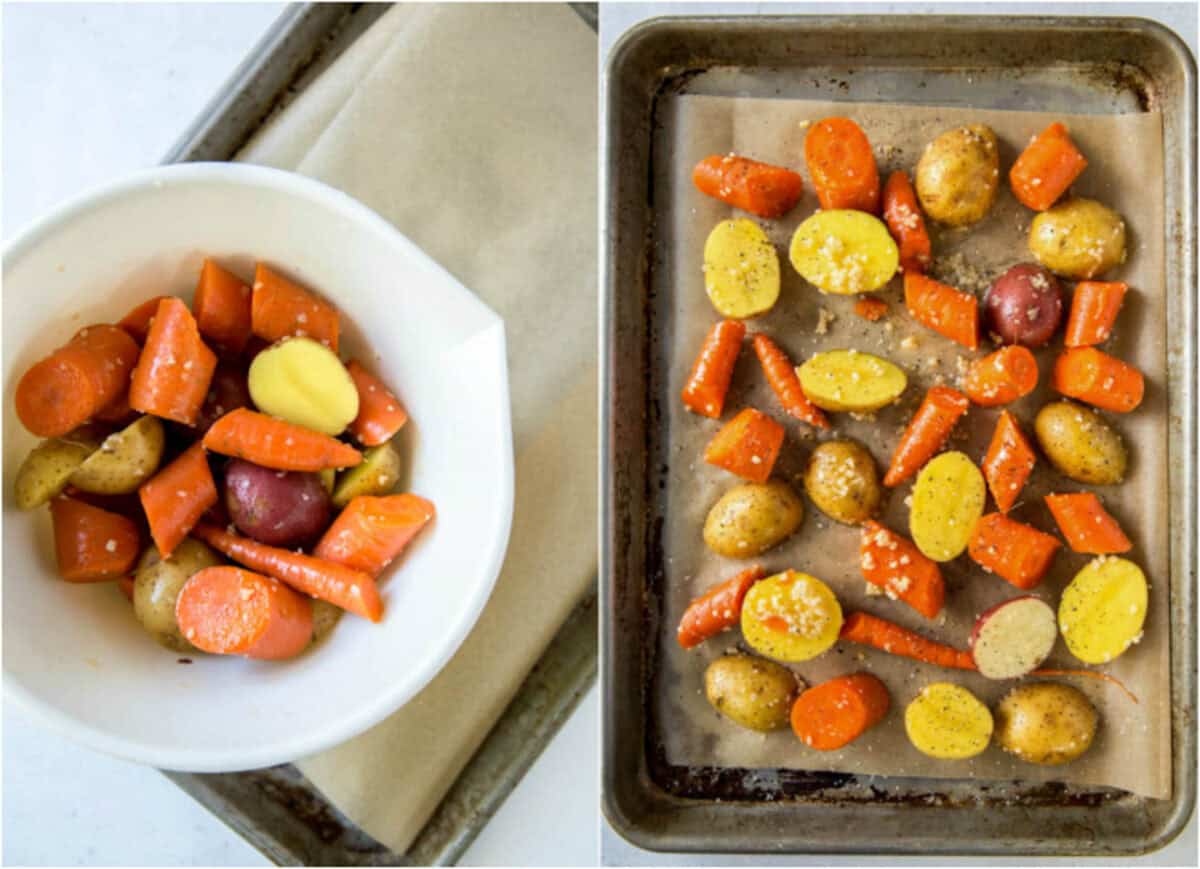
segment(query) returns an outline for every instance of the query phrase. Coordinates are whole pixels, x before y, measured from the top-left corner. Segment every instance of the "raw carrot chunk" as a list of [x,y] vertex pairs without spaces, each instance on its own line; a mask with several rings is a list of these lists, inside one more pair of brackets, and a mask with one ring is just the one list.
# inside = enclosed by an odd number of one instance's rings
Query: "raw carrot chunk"
[[706,337],[682,392],[682,401],[691,411],[710,418],[719,418],[722,414],[725,398],[746,330],[744,323],[736,320],[722,320],[713,326]]
[[322,537],[314,551],[317,557],[363,572],[371,576],[377,576],[406,548],[409,543],[436,514],[433,502],[415,495],[405,494],[384,496],[358,496],[353,498]]
[[1075,286],[1064,338],[1064,345],[1070,348],[1097,345],[1108,340],[1122,305],[1128,286],[1121,282],[1082,281]]
[[207,511],[218,502],[218,494],[202,444],[196,443],[140,487],[137,493],[150,526],[150,531],[162,558],[167,558]]
[[1144,378],[1138,369],[1093,347],[1068,348],[1057,359],[1053,375],[1053,385],[1058,392],[1106,410],[1123,413],[1137,409],[1144,396]]
[[1007,411],[1002,411],[981,468],[997,506],[1003,513],[1007,513],[1016,502],[1036,462],[1036,453],[1021,429],[1015,417]]
[[786,413],[819,428],[830,429],[830,424],[823,411],[812,403],[805,394],[794,366],[782,349],[768,336],[758,333],[753,336],[752,343],[766,377]]
[[924,273],[931,260],[931,243],[912,183],[904,171],[895,171],[889,176],[883,191],[883,212],[885,221],[899,248],[900,264],[903,272]]
[[763,483],[769,478],[784,440],[784,427],[768,416],[752,408],[745,408],[720,429],[708,444],[704,456],[706,462],[751,481]]
[[693,171],[693,182],[701,192],[733,206],[767,219],[778,218],[793,208],[802,196],[803,184],[801,176],[789,169],[730,154],[709,156],[697,164]]
[[912,316],[923,325],[973,351],[978,348],[978,304],[975,296],[926,277],[916,272],[906,271],[904,275],[905,304]]
[[274,660],[295,656],[307,647],[312,637],[313,625],[311,602],[274,579],[232,566],[217,566],[202,569],[193,575],[182,588],[176,602],[176,619],[185,638],[199,649],[214,654],[240,655],[250,658]]
[[761,565],[754,565],[715,586],[699,598],[694,599],[686,609],[677,630],[677,641],[682,648],[691,649],[708,639],[739,624],[743,602],[751,586],[766,574]]
[[967,411],[969,403],[966,397],[954,389],[943,386],[934,386],[928,390],[919,408],[910,421],[898,444],[883,482],[885,486],[892,487],[898,485],[917,473],[945,442],[959,418]]
[[260,262],[256,267],[252,296],[251,318],[253,334],[269,342],[292,336],[309,337],[337,352],[340,328],[338,310],[307,289],[289,280]]
[[1087,161],[1070,138],[1066,126],[1056,121],[1033,138],[1014,163],[1010,171],[1010,183],[1014,196],[1023,204],[1036,211],[1044,211],[1054,204],[1086,168]]
[[1029,394],[1036,388],[1038,380],[1038,369],[1036,360],[1029,348],[1019,345],[1010,345],[971,362],[963,381],[963,390],[974,404],[987,407],[1007,404]]
[[944,604],[945,590],[944,581],[937,563],[927,557],[909,540],[874,520],[867,520],[861,533],[860,564],[864,578],[873,585],[883,590],[888,597],[901,600],[927,618],[935,619]]
[[1067,494],[1048,494],[1044,499],[1069,547],[1076,552],[1100,555],[1124,553],[1132,549],[1132,543],[1124,533],[1119,524],[1104,508],[1100,500],[1093,492]]
[[244,408],[238,408],[226,414],[210,427],[203,439],[204,447],[213,452],[244,459],[259,465],[278,470],[315,472],[330,468],[352,467],[362,462],[362,455],[352,447],[332,437]]
[[364,446],[377,446],[390,440],[408,420],[408,415],[404,406],[382,381],[369,372],[355,360],[351,360],[346,367],[357,389],[359,400],[359,413],[349,426],[350,433]]
[[878,215],[880,208],[880,182],[875,158],[867,137],[860,127],[849,118],[832,117],[815,122],[807,133],[805,141],[805,159],[822,209],[853,209]]
[[799,740],[809,747],[821,751],[833,751],[848,745],[885,717],[890,707],[890,697],[884,684],[876,677],[868,673],[862,672],[832,679],[803,691],[793,705],[790,717],[792,728]]
[[966,670],[977,670],[971,653],[928,639],[887,620],[862,612],[852,612],[847,615],[841,628],[840,639],[859,644],[870,646],[879,650],[942,667]]
[[134,522],[126,517],[106,511],[69,497],[59,496],[50,501],[58,569],[62,578],[70,582],[92,582],[116,579],[128,573],[135,563],[140,551],[140,536]]
[[1050,567],[1057,550],[1061,545],[1057,539],[1032,527],[1009,518],[1000,512],[982,516],[975,525],[968,548],[968,555],[987,571],[995,573],[1019,589],[1028,590],[1039,585]]
[[204,402],[217,362],[216,355],[204,344],[192,313],[181,300],[169,296],[160,302],[133,374],[129,394],[130,406],[141,412],[189,425],[193,424]]
[[856,315],[866,320],[873,322],[880,320],[887,314],[888,308],[887,303],[880,299],[868,296],[859,299],[854,305],[853,310]]
[[241,354],[251,334],[251,292],[249,287],[237,277],[210,259],[205,259],[193,302],[193,311],[200,333],[215,346],[233,355]]
[[144,344],[150,329],[151,323],[156,313],[160,302],[171,297],[160,294],[138,305],[127,314],[117,324],[131,335],[139,345]]

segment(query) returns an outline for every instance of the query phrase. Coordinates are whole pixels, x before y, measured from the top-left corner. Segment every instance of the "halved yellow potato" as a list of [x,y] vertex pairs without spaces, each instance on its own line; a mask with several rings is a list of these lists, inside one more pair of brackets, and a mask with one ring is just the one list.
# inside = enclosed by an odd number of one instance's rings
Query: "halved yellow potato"
[[1096,664],[1107,663],[1123,653],[1141,638],[1148,604],[1148,588],[1144,574],[1138,566],[1129,560],[1113,556],[1100,556],[1079,571],[1063,592],[1058,609],[1059,629],[1071,654],[1085,663]]
[[912,493],[910,528],[912,539],[923,554],[936,561],[943,562],[956,558],[967,548],[974,525],[982,515],[986,490],[984,478],[978,467],[963,452],[951,451],[937,456],[926,464],[919,474]]
[[165,434],[162,422],[156,417],[145,414],[123,429],[110,435],[80,465],[69,478],[70,484],[83,491],[99,494],[124,494],[133,492],[158,469],[165,447]]
[[708,235],[704,249],[705,288],[711,303],[722,316],[734,319],[750,318],[766,312],[774,306],[780,293],[780,270],[778,254],[763,229],[752,220],[740,218],[722,221]]
[[309,338],[287,338],[258,353],[249,367],[248,384],[251,397],[258,410],[287,421],[332,436],[340,434],[359,413],[359,397],[353,379],[335,353],[322,344]]
[[807,219],[795,230],[790,246],[789,257],[797,272],[822,292],[847,295],[875,291],[895,275],[899,264],[898,249],[885,224],[873,216],[861,211],[836,209],[818,212]]
[[827,651],[838,639],[843,620],[842,608],[832,590],[822,581],[804,573],[789,570],[760,581],[751,587],[744,600],[741,616],[741,626],[744,638],[751,647],[765,656],[788,662],[807,661]]
[[795,369],[804,393],[812,403],[825,410],[864,413],[872,412],[893,403],[906,390],[907,378],[903,370],[886,360],[868,353],[850,349],[828,351],[817,354]]
[[399,480],[402,467],[402,459],[390,441],[364,451],[362,462],[357,466],[347,469],[338,475],[336,484],[332,491],[332,501],[335,507],[343,508],[354,498],[362,495],[371,496],[386,495],[392,491]]
[[979,754],[985,750],[990,742],[994,727],[993,717],[989,709],[966,688],[952,683],[934,683],[925,687],[905,709],[905,729],[911,744],[924,754],[937,759],[966,759]]

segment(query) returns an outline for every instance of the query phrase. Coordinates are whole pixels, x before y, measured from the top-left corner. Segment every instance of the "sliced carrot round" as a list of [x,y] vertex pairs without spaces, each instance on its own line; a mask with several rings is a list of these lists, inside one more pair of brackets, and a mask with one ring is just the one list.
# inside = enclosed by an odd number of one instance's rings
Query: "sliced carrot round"
[[823,751],[837,750],[852,742],[877,723],[886,715],[890,707],[890,697],[884,684],[876,677],[867,673],[857,673],[830,680],[804,691],[796,700],[791,710],[791,723],[796,736],[808,747]]
[[189,642],[204,651],[216,654],[231,654],[264,659],[279,659],[295,656],[309,644],[312,632],[312,607],[309,599],[296,593],[275,579],[235,567],[221,566],[206,568],[193,575],[181,590],[176,603],[176,617],[181,631]]

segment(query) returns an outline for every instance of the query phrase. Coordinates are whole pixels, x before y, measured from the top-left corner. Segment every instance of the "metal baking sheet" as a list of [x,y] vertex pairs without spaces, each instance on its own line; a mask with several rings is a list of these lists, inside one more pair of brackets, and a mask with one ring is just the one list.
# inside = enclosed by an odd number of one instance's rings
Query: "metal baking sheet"
[[[1165,28],[1143,20],[917,16],[909,17],[672,18],[648,22],[630,31],[614,49],[606,73],[603,304],[602,547],[604,807],[613,828],[642,848],[679,851],[852,851],[858,853],[1049,854],[1136,854],[1160,848],[1184,826],[1195,802],[1195,623],[1184,615],[1194,611],[1196,450],[1195,64],[1185,46]],[[1164,122],[1167,223],[1167,321],[1170,490],[1164,520],[1170,524],[1172,725],[1174,793],[1170,800],[1148,800],[1116,789],[1016,784],[1001,795],[980,782],[889,778],[845,774],[669,766],[657,748],[648,716],[647,692],[655,667],[661,561],[663,444],[657,434],[663,417],[662,330],[670,290],[657,276],[652,159],[659,131],[655,109],[661,94],[689,93],[911,103],[1086,113],[1162,111]]]
[[[597,663],[596,593],[587,594],[556,634],[508,706],[406,854],[394,853],[356,826],[322,795],[292,763],[238,774],[163,773],[277,865],[454,865],[595,682]],[[310,3],[289,5],[162,162],[229,161],[267,119],[290,102],[392,5],[385,3]],[[595,31],[598,14],[594,3],[571,3],[571,7]]]

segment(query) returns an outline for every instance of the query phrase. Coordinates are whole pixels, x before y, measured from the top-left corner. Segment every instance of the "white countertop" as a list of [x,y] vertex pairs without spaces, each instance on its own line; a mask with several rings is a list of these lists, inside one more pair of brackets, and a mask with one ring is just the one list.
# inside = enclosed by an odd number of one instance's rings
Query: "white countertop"
[[[157,163],[284,7],[280,3],[240,4],[5,5],[0,13],[3,32],[3,236],[7,240],[28,223],[68,197],[129,171]],[[157,771],[100,755],[44,730],[6,705],[3,714],[3,863],[13,865],[268,865],[261,855]],[[597,857],[597,693],[594,688],[470,849],[462,862],[472,865],[592,865]]]

